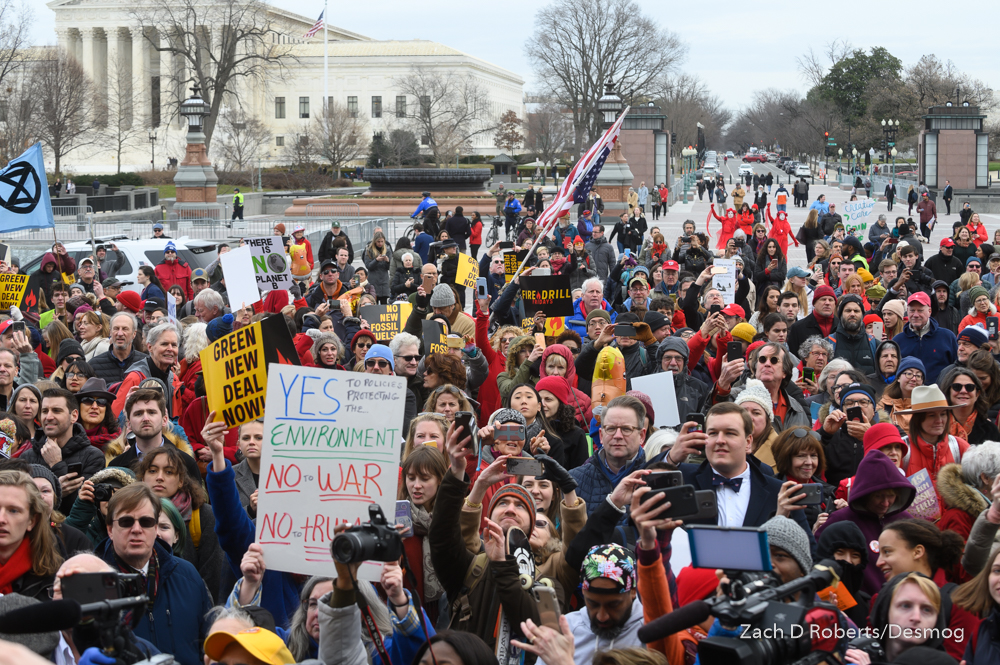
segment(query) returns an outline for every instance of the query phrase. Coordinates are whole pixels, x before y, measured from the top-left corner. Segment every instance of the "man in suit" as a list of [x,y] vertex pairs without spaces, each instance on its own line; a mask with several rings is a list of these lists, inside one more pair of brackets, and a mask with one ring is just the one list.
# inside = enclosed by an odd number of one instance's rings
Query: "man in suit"
[[896,189],[894,184],[890,178],[889,184],[887,184],[885,188],[884,195],[886,199],[888,211],[892,211],[894,200],[896,196]]
[[953,188],[950,184],[950,181],[946,180],[946,185],[943,191],[942,197],[946,204],[946,215],[950,215],[950,205],[953,198]]
[[[690,430],[695,423],[685,423],[678,439],[671,450],[673,459],[683,459],[689,454],[703,452],[707,460],[699,465],[679,464],[686,484],[693,485],[696,490],[715,490],[719,509],[716,525],[726,527],[759,527],[776,514],[794,519],[804,530],[810,539],[811,547],[815,545],[811,529],[800,506],[792,505],[803,495],[799,491],[802,487],[791,481],[784,482],[763,473],[758,465],[748,462],[747,451],[752,445],[753,424],[750,415],[743,407],[733,403],[719,403],[707,411],[704,433]],[[700,523],[696,519],[688,523]],[[700,522],[711,524],[711,520]]]

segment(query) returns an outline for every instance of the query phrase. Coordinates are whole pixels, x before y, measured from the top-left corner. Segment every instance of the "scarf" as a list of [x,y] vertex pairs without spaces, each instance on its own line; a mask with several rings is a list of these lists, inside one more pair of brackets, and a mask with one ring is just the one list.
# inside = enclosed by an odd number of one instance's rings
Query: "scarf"
[[444,593],[441,583],[432,565],[429,539],[426,537],[429,530],[432,518],[432,514],[423,508],[411,503],[411,517],[413,522],[415,535],[421,537],[423,578],[424,586],[424,603],[436,602]]
[[828,336],[831,334],[834,321],[834,317],[822,317],[819,313],[814,310],[813,313],[814,317],[822,332],[824,337]]
[[25,537],[8,561],[0,566],[0,593],[4,594],[8,594],[13,592],[12,584],[24,575],[32,570],[31,544],[29,538]]
[[171,499],[172,502],[186,523],[189,523],[192,517],[192,499],[190,495],[182,490],[177,492]]
[[86,430],[86,433],[92,445],[103,451],[106,444],[115,439],[119,436],[120,432],[111,433],[105,425],[99,425],[95,428]]
[[[154,548],[149,560],[147,571],[145,575],[139,570],[135,569],[120,558],[116,551],[114,554],[115,562],[120,572],[127,574],[138,574],[143,577],[146,587],[146,594],[148,598],[147,607],[147,612],[152,613],[153,608],[159,584],[160,576],[160,570],[158,556]],[[128,626],[134,626],[132,621],[133,617],[134,609],[125,612],[122,618],[122,624]]]

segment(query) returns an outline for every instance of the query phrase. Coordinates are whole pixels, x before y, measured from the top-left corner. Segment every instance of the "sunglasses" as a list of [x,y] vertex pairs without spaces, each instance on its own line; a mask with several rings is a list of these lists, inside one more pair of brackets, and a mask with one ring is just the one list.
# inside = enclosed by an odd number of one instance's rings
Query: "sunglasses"
[[82,397],[78,399],[80,403],[86,405],[96,404],[103,407],[107,407],[108,401],[104,398],[86,397]]
[[365,368],[373,368],[377,366],[380,369],[384,369],[390,367],[390,363],[386,360],[382,359],[370,359],[365,362]]
[[335,274],[339,274],[339,270],[329,269],[322,271],[321,275]]
[[[113,521],[122,529],[131,529],[137,521],[135,517],[131,516],[124,516]],[[140,527],[146,530],[154,528],[157,524],[157,520],[155,518],[148,516],[143,516],[138,519]]]
[[396,356],[408,363],[412,362],[416,362],[420,360],[422,356],[418,354],[412,354],[414,355]]
[[776,365],[780,363],[781,359],[777,355],[773,356],[760,356],[758,359],[759,362],[772,364]]
[[514,423],[506,423],[498,426],[494,432],[494,441],[525,441],[525,431],[524,426]]
[[950,389],[954,392],[966,392],[970,393],[975,392],[977,388],[974,384],[967,384],[953,383]]
[[370,348],[373,344],[373,342],[366,340],[362,340],[357,342],[356,347],[365,348]]

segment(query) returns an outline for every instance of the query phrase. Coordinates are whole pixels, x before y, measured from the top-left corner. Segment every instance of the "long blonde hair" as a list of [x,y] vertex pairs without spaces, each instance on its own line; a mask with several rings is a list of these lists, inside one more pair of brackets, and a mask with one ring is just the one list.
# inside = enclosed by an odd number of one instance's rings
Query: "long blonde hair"
[[806,287],[796,288],[790,279],[786,279],[782,292],[791,292],[796,294],[799,301],[800,309],[803,317],[809,312],[808,301],[808,291]]
[[0,471],[0,486],[11,487],[19,487],[24,490],[27,498],[29,517],[34,520],[34,524],[26,535],[30,543],[32,566],[32,572],[39,577],[55,575],[63,560],[57,548],[54,532],[48,521],[49,509],[45,503],[31,476],[21,471],[13,470]]

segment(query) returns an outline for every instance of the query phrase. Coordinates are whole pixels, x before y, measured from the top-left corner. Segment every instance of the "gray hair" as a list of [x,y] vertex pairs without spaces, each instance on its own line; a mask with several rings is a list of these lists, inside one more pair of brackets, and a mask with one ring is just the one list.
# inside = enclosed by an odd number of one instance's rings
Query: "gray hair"
[[411,252],[406,252],[401,255],[400,260],[405,262],[408,257],[412,260],[413,260],[413,256]]
[[109,328],[113,328],[115,319],[121,317],[126,317],[131,321],[133,332],[138,331],[138,323],[137,319],[133,313],[126,311],[119,311],[110,317],[109,324]]
[[151,347],[156,344],[160,336],[167,332],[173,332],[176,334],[179,346],[182,338],[181,331],[174,325],[168,321],[164,321],[150,329],[146,333],[146,342],[147,346]]
[[222,620],[234,620],[246,625],[248,630],[256,627],[255,623],[247,612],[242,609],[231,607],[227,607],[223,605],[219,605],[212,608],[205,616],[207,626],[211,626]]
[[828,362],[833,359],[835,350],[832,344],[827,340],[819,336],[814,335],[807,338],[800,347],[797,354],[800,359],[805,360],[815,346],[819,346],[826,352]]
[[829,361],[820,373],[817,384],[825,393],[827,383],[831,374],[836,375],[846,370],[851,369],[851,364],[845,359],[839,357]]
[[587,291],[590,285],[595,284],[599,285],[603,295],[605,285],[603,281],[596,277],[592,277],[587,279],[581,284],[581,288],[583,292]]
[[195,296],[194,303],[203,305],[207,308],[214,309],[221,313],[225,309],[225,304],[222,295],[213,289],[208,288],[203,290]]
[[962,475],[966,483],[976,488],[980,488],[983,484],[980,476],[984,475],[993,480],[1000,472],[1000,442],[992,441],[986,441],[977,446],[972,446],[963,456],[961,461]]
[[393,337],[389,344],[389,348],[393,355],[393,356],[397,356],[402,347],[412,345],[416,345],[419,347],[421,340],[414,335],[402,331]]
[[[287,647],[294,657],[296,663],[309,657],[311,642],[306,626],[309,598],[316,586],[321,583],[334,581],[335,578],[322,576],[313,576],[304,584],[300,593],[300,605],[295,611],[290,621],[288,633]],[[371,587],[371,584],[363,583],[359,587]]]

